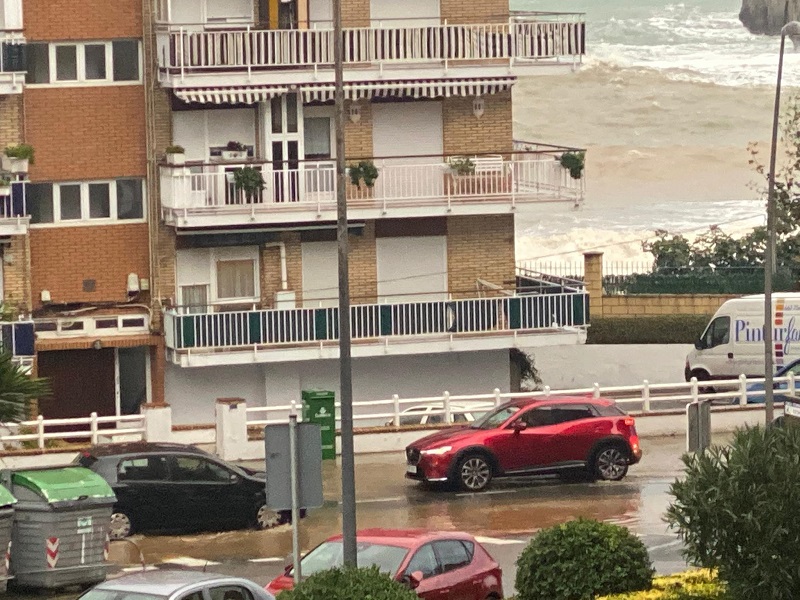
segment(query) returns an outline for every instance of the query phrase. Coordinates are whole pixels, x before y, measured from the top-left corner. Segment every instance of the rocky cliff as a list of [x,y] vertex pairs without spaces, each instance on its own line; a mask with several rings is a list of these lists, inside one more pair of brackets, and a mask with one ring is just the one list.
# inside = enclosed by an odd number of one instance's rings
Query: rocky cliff
[[[784,15],[787,0],[742,0],[742,6],[739,17],[744,26],[752,33],[756,34],[779,35],[781,27],[785,24]],[[788,0],[788,21],[800,20],[800,2],[796,0]]]

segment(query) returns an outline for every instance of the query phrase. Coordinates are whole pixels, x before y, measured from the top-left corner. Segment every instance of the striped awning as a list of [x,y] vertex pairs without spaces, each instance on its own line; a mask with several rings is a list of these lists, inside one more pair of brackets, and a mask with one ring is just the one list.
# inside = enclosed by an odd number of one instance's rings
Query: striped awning
[[[345,99],[356,100],[379,97],[433,98],[459,96],[480,96],[493,94],[508,90],[516,83],[516,76],[474,79],[447,79],[401,80],[359,82],[347,82],[344,87]],[[334,85],[330,83],[322,84],[303,84],[287,86],[246,86],[215,88],[180,88],[175,90],[175,95],[184,102],[208,104],[229,104],[233,103],[254,104],[293,91],[301,92],[304,102],[326,102],[334,100]]]

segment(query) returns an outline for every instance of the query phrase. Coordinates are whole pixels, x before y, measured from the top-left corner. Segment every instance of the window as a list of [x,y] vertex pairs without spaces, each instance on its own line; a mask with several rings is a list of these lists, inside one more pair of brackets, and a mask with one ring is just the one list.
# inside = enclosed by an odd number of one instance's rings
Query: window
[[331,151],[331,119],[328,117],[308,117],[304,119],[304,150],[306,159],[328,159],[332,156]]
[[204,596],[202,591],[197,591],[186,595],[180,598],[179,600],[204,600]]
[[253,600],[253,596],[251,592],[242,586],[219,586],[208,589],[212,600]]
[[255,260],[231,260],[217,262],[217,298],[222,299],[251,299],[255,297]]
[[117,476],[119,481],[158,481],[167,479],[167,473],[166,460],[164,457],[152,456],[150,457],[143,457],[124,460],[119,463]]
[[704,348],[711,348],[729,343],[730,318],[726,316],[714,319],[707,329],[703,336]]
[[32,224],[79,223],[83,222],[144,219],[143,179],[122,179],[117,181],[77,183],[45,183],[27,184],[26,199]]
[[230,482],[232,473],[220,466],[202,457],[184,456],[175,457],[174,467],[172,477],[173,481],[180,481],[205,482],[209,483]]
[[404,575],[408,576],[417,571],[422,572],[424,579],[438,574],[439,568],[436,557],[431,544],[426,544],[419,549],[410,560]]
[[200,313],[204,313],[208,312],[208,286],[204,285],[190,285],[188,286],[181,286],[181,303],[187,314]]
[[462,542],[455,540],[447,540],[434,543],[434,547],[440,563],[442,571],[444,573],[466,566],[471,562],[471,558]]
[[28,44],[28,62],[26,84],[140,82],[140,43],[136,40],[116,40],[108,42],[102,41],[79,43],[60,43],[56,44],[36,43]]

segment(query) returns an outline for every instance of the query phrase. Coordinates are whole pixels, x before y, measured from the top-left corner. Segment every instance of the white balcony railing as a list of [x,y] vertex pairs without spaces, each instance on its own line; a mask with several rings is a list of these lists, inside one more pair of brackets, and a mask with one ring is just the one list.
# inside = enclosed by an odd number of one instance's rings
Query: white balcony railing
[[[383,304],[355,305],[351,307],[352,340],[357,341],[374,340],[385,344],[392,339],[420,339],[456,336],[539,330],[555,330],[565,327],[581,328],[588,325],[588,294],[584,292]],[[166,348],[177,351],[212,351],[237,348],[272,347],[280,348],[290,345],[315,344],[338,341],[338,308],[299,308],[191,314],[185,314],[179,309],[166,310],[164,321]]]
[[[374,159],[379,175],[373,187],[347,185],[348,206],[354,209],[378,209],[385,215],[394,209],[414,207],[441,207],[449,210],[461,204],[502,203],[512,208],[518,203],[545,201],[568,201],[578,205],[584,198],[584,179],[574,179],[561,167],[556,154],[534,153],[515,153],[505,158],[501,155],[471,157],[475,169],[469,174],[456,174],[444,157],[419,157]],[[335,164],[331,161],[297,162],[291,165],[252,161],[246,164],[199,163],[182,166],[161,166],[161,192],[162,210],[167,221],[194,216],[220,214],[241,214],[253,218],[270,213],[292,217],[311,213],[312,218],[325,211],[335,210],[336,196]],[[248,196],[233,182],[233,170],[248,165],[260,171],[265,182],[264,188]]]
[[[512,65],[517,61],[535,61],[565,58],[579,60],[585,52],[585,22],[582,14],[513,13],[509,20],[502,23],[470,24],[409,25],[398,26],[389,21],[371,27],[345,28],[343,32],[344,65],[383,65],[415,63],[435,63],[450,66],[478,61]],[[333,32],[330,28],[316,29],[261,30],[246,26],[221,29],[217,26],[204,31],[203,26],[166,26],[158,34],[158,59],[160,69],[174,75],[223,71],[280,70],[288,68],[330,68],[333,64]]]

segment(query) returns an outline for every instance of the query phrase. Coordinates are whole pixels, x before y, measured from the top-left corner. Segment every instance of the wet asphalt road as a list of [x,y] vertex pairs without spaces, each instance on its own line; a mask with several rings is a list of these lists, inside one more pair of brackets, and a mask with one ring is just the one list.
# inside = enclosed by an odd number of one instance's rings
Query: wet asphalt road
[[[476,494],[466,494],[430,491],[404,478],[404,462],[402,454],[359,456],[357,460],[358,528],[385,527],[463,530],[477,536],[503,568],[505,594],[512,595],[516,559],[525,544],[537,530],[581,516],[624,525],[640,536],[648,548],[655,567],[662,574],[686,568],[680,554],[681,546],[675,535],[669,532],[662,518],[669,501],[668,487],[681,472],[680,457],[684,449],[684,438],[643,439],[644,458],[622,482],[565,484],[556,479],[496,480],[487,492]],[[263,585],[282,572],[285,557],[291,552],[291,530],[288,525],[267,531],[241,531],[177,536],[137,535],[126,541],[113,543],[110,556],[112,562],[111,577],[138,568],[140,550],[148,568],[194,568],[247,577]],[[340,474],[337,462],[324,465],[325,505],[312,511],[302,522],[300,538],[303,551],[307,551],[328,537],[341,531],[340,506]],[[53,597],[73,600],[77,594],[68,592]]]

